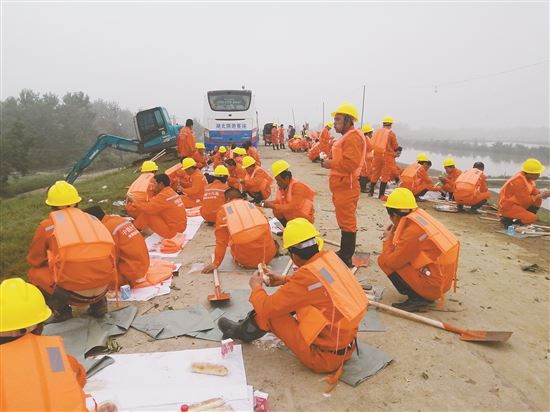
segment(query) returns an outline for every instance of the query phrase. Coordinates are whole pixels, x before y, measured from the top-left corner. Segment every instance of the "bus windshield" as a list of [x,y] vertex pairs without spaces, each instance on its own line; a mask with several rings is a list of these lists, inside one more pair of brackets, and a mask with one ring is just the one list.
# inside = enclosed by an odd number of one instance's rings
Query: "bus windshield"
[[249,109],[251,101],[251,91],[239,91],[225,90],[223,91],[214,91],[208,92],[208,100],[211,110],[224,112],[245,111]]

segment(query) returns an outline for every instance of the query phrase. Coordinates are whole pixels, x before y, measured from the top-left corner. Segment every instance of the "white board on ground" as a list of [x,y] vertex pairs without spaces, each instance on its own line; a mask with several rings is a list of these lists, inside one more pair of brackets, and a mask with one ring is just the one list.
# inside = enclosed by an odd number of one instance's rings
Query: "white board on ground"
[[[252,411],[253,406],[250,402],[241,346],[235,345],[233,354],[224,360],[221,356],[220,347],[180,351],[111,355],[115,362],[89,379],[84,389],[86,393],[91,394],[97,402],[110,400],[116,403],[120,411],[134,410],[138,411],[151,410],[179,410],[181,405],[194,403],[217,397],[221,397],[237,411]],[[191,373],[192,362],[208,362],[224,365],[230,371],[226,377]]]

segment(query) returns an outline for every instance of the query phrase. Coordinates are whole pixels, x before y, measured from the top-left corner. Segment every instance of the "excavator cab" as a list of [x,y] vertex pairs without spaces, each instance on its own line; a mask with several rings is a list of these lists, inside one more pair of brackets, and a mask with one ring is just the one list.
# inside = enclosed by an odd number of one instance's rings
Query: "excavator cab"
[[154,108],[138,112],[135,118],[135,122],[136,132],[140,141],[140,146],[147,148],[153,146],[156,148],[162,148],[174,145],[172,144],[164,144],[174,139],[178,132],[170,120],[170,116],[164,107],[156,107]]

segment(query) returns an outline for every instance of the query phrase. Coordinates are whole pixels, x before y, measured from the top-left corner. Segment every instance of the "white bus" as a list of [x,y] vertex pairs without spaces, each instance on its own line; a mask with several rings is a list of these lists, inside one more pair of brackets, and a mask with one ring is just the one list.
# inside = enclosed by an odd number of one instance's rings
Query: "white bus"
[[234,143],[240,147],[245,141],[250,140],[255,147],[258,143],[258,124],[257,115],[253,93],[249,90],[216,90],[207,92],[204,110],[204,141],[207,148],[211,149],[217,146],[229,146]]

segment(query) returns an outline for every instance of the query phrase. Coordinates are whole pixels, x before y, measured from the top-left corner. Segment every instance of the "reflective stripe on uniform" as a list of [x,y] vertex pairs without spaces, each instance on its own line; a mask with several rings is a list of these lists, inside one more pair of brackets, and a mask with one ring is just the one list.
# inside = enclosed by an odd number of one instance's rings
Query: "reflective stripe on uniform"
[[121,223],[117,226],[115,228],[112,232],[112,236],[115,236],[119,229],[120,229],[124,226],[130,223],[131,222],[126,221],[126,222]]
[[323,286],[321,282],[318,282],[313,284],[309,286],[308,287],[308,291],[312,291],[319,288]]

